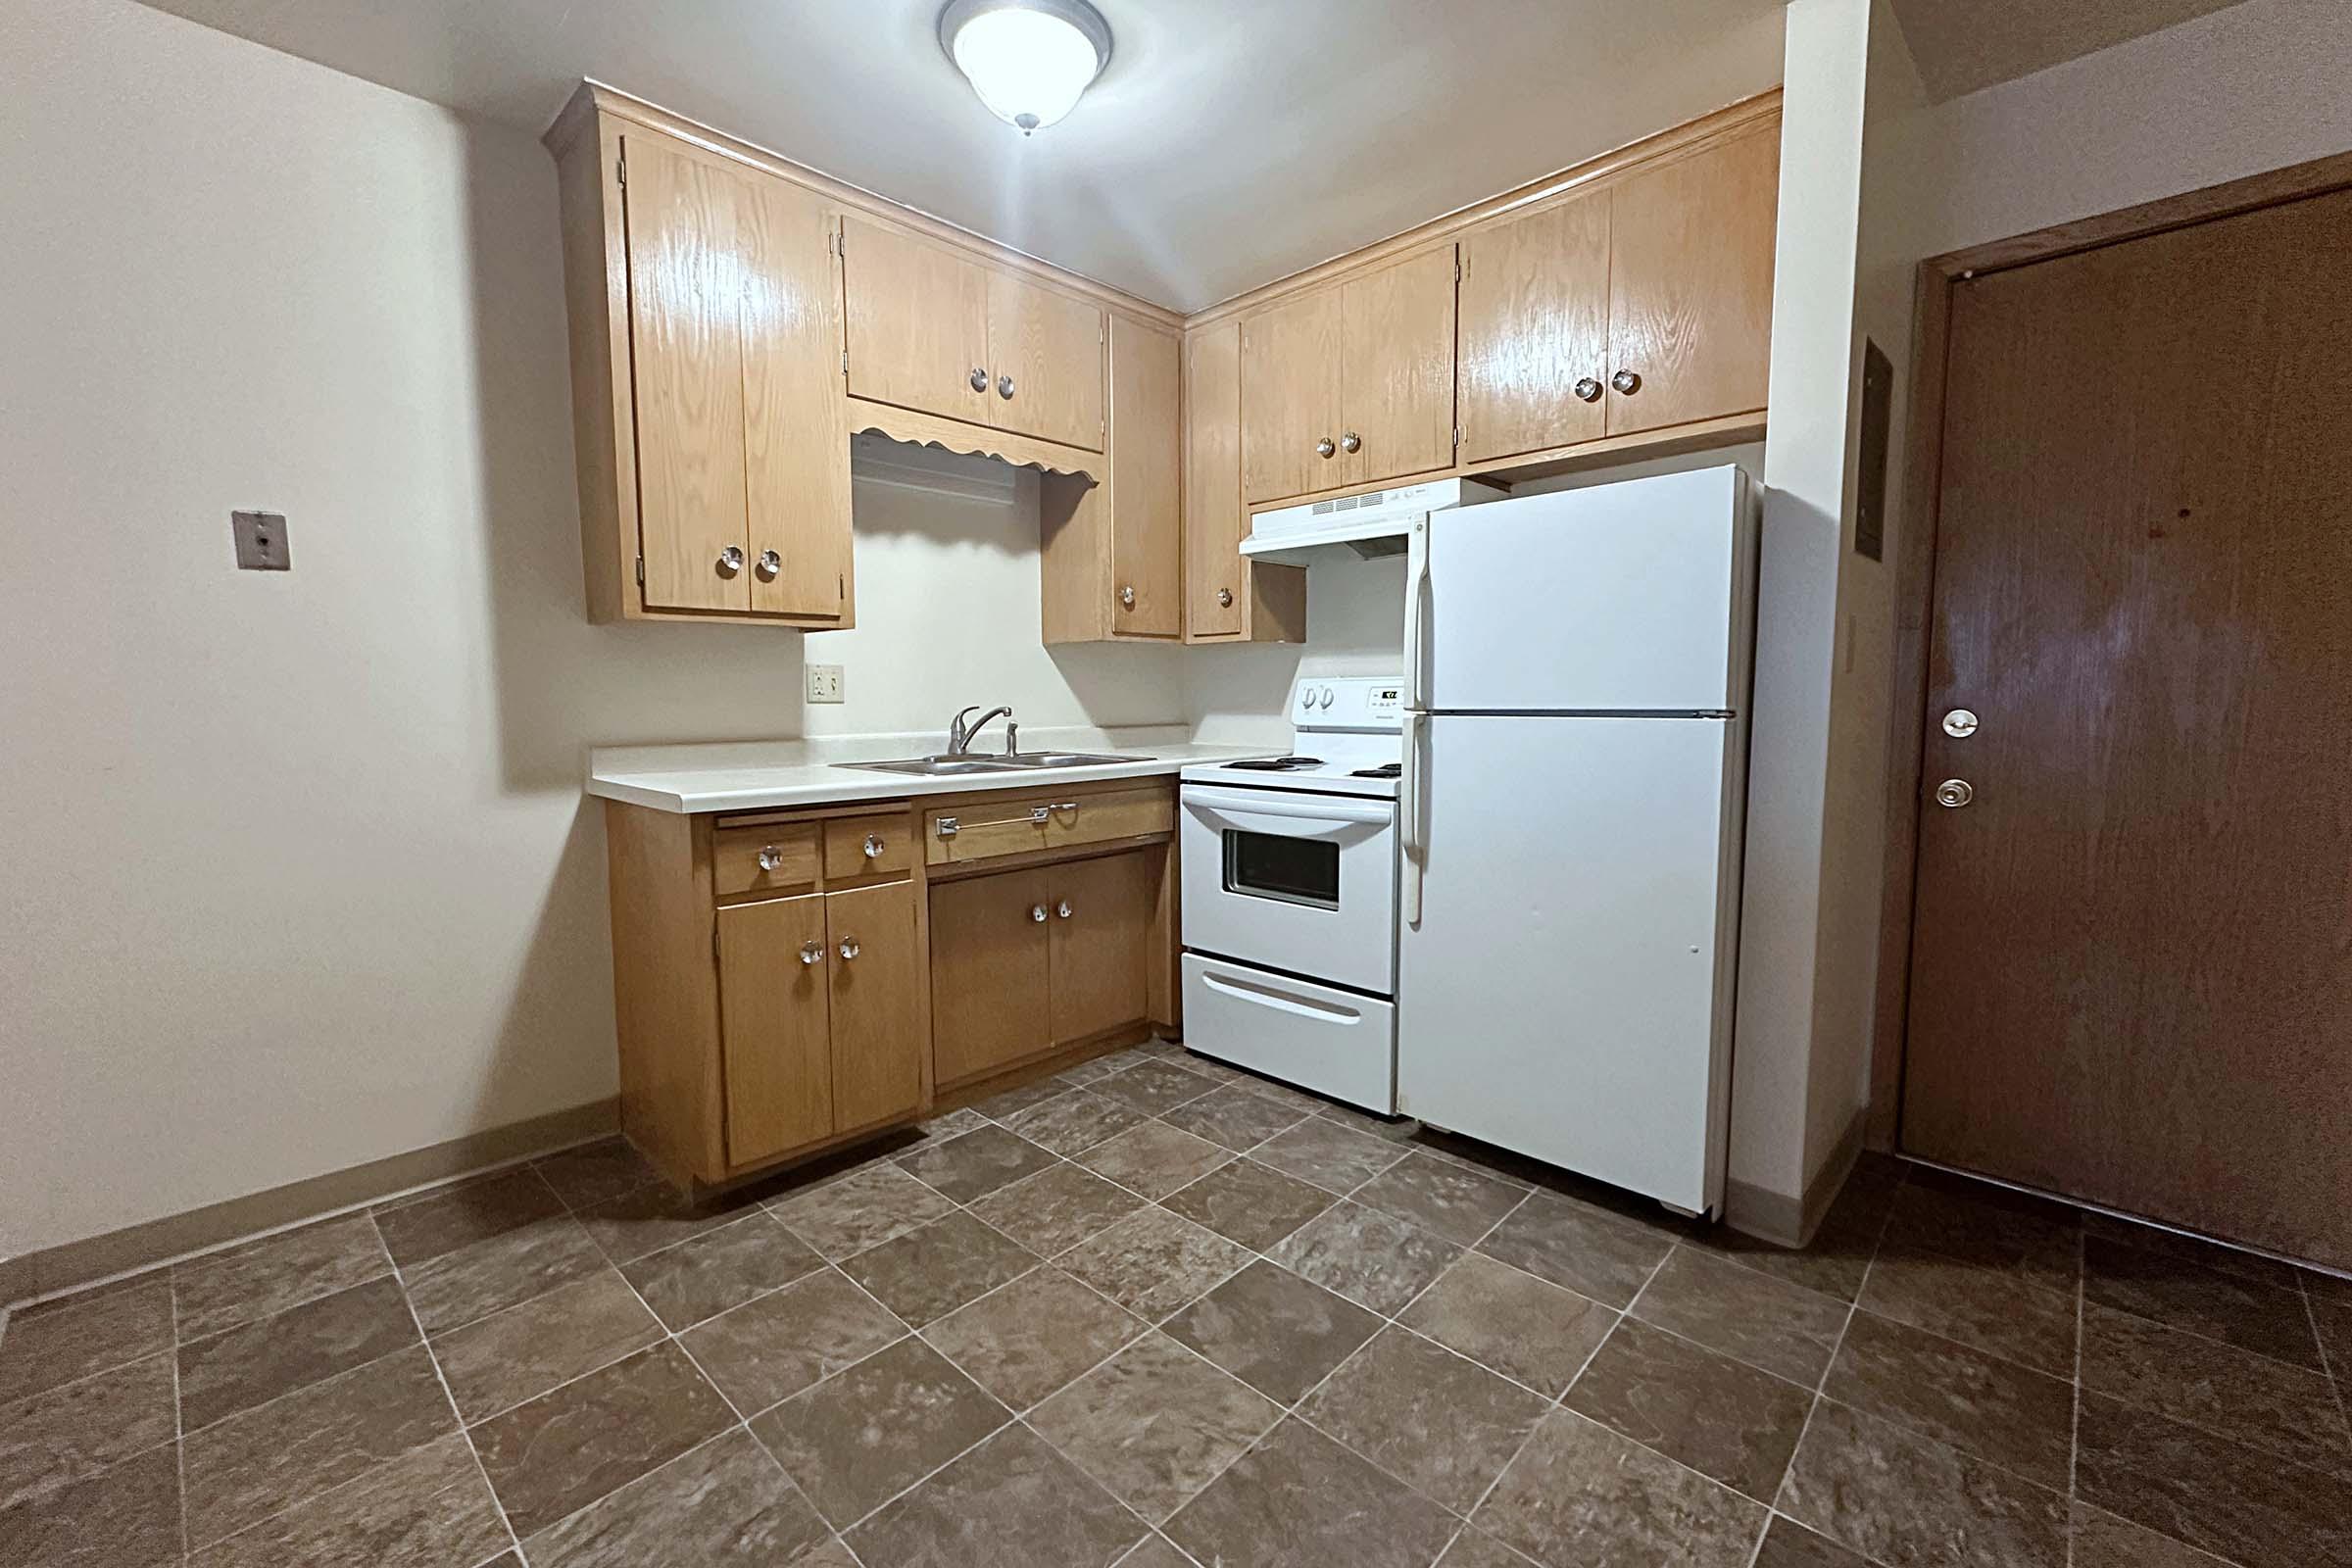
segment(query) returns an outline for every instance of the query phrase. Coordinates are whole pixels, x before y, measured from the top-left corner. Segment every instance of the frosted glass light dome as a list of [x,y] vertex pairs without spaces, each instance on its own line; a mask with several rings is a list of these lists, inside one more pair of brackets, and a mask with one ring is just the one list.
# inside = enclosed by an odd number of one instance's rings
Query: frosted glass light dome
[[1064,119],[1108,61],[1111,35],[1102,16],[1082,0],[952,0],[940,16],[939,32],[942,45],[991,113],[1027,134]]

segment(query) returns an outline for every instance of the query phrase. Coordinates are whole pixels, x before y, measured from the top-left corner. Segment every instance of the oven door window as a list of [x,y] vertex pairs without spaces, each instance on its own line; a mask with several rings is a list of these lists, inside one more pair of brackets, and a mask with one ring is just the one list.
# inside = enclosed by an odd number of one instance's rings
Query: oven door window
[[1231,829],[1223,831],[1223,885],[1226,892],[1334,910],[1340,907],[1340,846],[1337,842]]

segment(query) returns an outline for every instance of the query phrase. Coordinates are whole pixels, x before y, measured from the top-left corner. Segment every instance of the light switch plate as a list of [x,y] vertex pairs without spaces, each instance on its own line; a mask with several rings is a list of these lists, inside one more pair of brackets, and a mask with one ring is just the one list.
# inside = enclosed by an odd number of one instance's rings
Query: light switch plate
[[845,683],[844,666],[837,664],[810,664],[806,666],[806,686],[807,702],[813,704],[840,704],[845,702]]
[[290,570],[287,537],[287,520],[283,514],[254,511],[233,511],[232,529],[237,566],[243,570]]

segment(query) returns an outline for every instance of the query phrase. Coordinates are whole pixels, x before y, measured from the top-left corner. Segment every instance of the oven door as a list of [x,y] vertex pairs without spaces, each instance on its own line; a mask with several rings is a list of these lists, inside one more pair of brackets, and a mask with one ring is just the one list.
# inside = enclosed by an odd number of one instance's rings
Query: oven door
[[1382,996],[1393,995],[1396,879],[1394,804],[1386,800],[1187,784],[1181,796],[1182,930],[1185,948]]

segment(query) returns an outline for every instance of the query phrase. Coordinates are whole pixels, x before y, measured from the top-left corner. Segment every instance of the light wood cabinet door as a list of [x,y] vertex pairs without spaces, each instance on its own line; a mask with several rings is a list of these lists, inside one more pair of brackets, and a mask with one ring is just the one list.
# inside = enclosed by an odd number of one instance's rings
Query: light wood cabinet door
[[723,906],[717,912],[721,1036],[723,1043],[727,1158],[731,1165],[745,1165],[827,1137],[835,1130],[834,1072],[830,1046],[826,906],[820,894]]
[[1185,342],[1183,528],[1186,568],[1185,610],[1188,635],[1198,638],[1240,636],[1244,622],[1243,575],[1249,567],[1238,552],[1246,527],[1240,481],[1241,377],[1239,322],[1231,319],[1188,335]]
[[1044,870],[1021,870],[936,884],[931,889],[930,950],[935,1078],[943,1086],[978,1077],[1046,1051],[1052,1044],[1048,1006],[1051,924]]
[[1116,427],[1111,456],[1111,559],[1112,626],[1118,635],[1175,638],[1181,634],[1183,588],[1181,499],[1181,348],[1178,336],[1116,318],[1110,327],[1113,421]]
[[1075,1042],[1148,1017],[1152,927],[1165,850],[1156,848],[1060,864],[1047,871],[1051,894],[1051,1028],[1054,1045]]
[[655,135],[631,136],[624,141],[628,172],[625,198],[644,604],[648,609],[748,612],[753,577],[745,552],[747,538],[739,225],[748,198],[747,178]]
[[1330,483],[1366,484],[1453,466],[1454,358],[1456,287],[1454,247],[1449,244],[1350,279],[1342,287],[1344,358],[1340,475]]
[[1638,376],[1635,391],[1607,393],[1607,434],[1620,435],[1762,410],[1767,402],[1780,141],[1778,122],[1629,178],[1611,190],[1610,373]]
[[[1460,462],[1474,463],[1599,439],[1606,433],[1605,384],[1609,374],[1610,196],[1604,189],[1509,221],[1474,228],[1460,242],[1458,419],[1462,432]],[[1577,395],[1580,381],[1592,389],[1590,398]]]
[[[1244,499],[1254,504],[1345,484],[1345,466],[1337,460],[1342,397],[1343,289],[1328,286],[1295,296],[1241,318],[1241,442]],[[1320,450],[1320,443],[1331,443],[1328,456]]]
[[914,1110],[922,1099],[924,961],[916,918],[914,884],[909,880],[825,895],[824,918],[829,942],[832,1068],[835,1132],[846,1132]]
[[842,254],[849,355],[848,388],[851,395],[976,423],[988,423],[995,395],[989,387],[989,271],[975,260],[852,216],[846,219]]
[[1105,314],[1100,307],[1032,283],[1011,272],[992,270],[987,273],[988,368],[991,378],[985,420],[995,427],[1092,451],[1102,451],[1105,441]]
[[749,564],[743,575],[754,612],[815,617],[849,615],[852,547],[848,416],[838,366],[844,342],[840,284],[832,244],[836,216],[816,195],[782,180],[759,176],[746,185],[739,226],[745,273],[741,329]]

